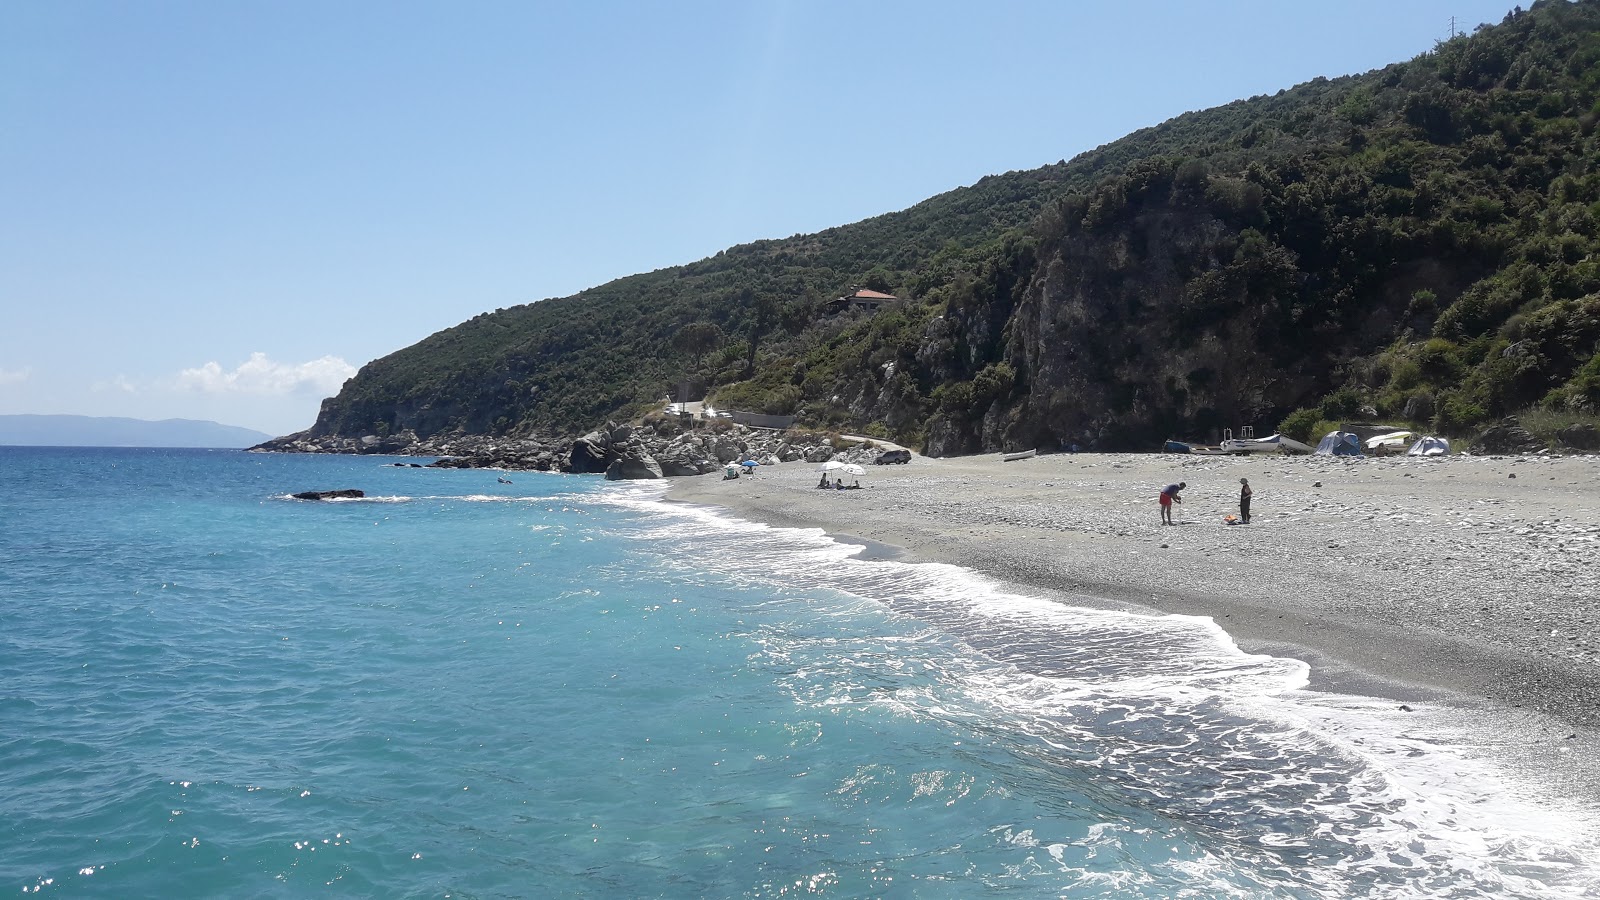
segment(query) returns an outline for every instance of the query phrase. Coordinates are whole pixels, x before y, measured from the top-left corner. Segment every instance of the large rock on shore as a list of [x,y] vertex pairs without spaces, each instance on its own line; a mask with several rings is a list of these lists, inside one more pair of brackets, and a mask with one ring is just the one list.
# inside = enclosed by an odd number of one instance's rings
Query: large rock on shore
[[568,471],[581,474],[606,472],[614,458],[609,437],[596,430],[574,441],[568,455]]
[[646,455],[641,457],[621,457],[613,461],[604,472],[607,481],[626,480],[660,479],[664,476],[663,469],[653,457]]
[[1581,423],[1571,425],[1560,430],[1557,435],[1564,444],[1574,449],[1590,451],[1595,450],[1600,450],[1600,428],[1588,423]]
[[718,464],[706,456],[702,449],[691,441],[675,440],[654,455],[663,473],[667,477],[700,475],[715,471],[719,468]]
[[1497,455],[1508,455],[1532,453],[1542,449],[1542,444],[1513,417],[1507,417],[1481,434],[1474,444],[1475,449],[1481,453]]

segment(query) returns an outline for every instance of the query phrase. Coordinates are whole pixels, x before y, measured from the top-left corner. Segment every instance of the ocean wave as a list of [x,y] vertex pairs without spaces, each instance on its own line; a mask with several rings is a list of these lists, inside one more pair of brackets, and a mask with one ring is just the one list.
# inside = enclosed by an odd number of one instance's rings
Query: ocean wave
[[[781,528],[737,519],[712,509],[658,502],[661,492],[631,488],[593,498],[645,514],[642,538],[675,564],[747,584],[770,583],[816,627],[772,628],[758,634],[764,662],[803,705],[879,707],[897,715],[988,729],[1021,757],[1046,771],[1074,773],[1116,802],[1141,807],[1207,836],[1207,858],[1223,870],[1260,873],[1314,895],[1581,897],[1600,888],[1595,834],[1587,816],[1556,798],[1541,797],[1488,755],[1468,716],[1398,711],[1393,701],[1307,691],[1309,665],[1299,660],[1247,653],[1210,617],[1153,615],[1072,606],[1056,598],[1021,592],[967,569],[941,564],[859,559],[862,547],[835,541],[818,529]],[[831,616],[845,622],[870,606],[909,623],[898,639],[856,639],[826,626]],[[845,601],[829,607],[804,598],[837,595]],[[903,678],[908,667],[924,677]]]

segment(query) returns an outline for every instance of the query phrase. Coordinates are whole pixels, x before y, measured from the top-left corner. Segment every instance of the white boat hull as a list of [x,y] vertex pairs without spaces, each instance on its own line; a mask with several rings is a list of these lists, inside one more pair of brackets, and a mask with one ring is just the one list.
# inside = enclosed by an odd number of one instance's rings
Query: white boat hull
[[1224,441],[1221,446],[1222,450],[1227,453],[1243,455],[1266,453],[1297,454],[1311,454],[1315,448],[1301,442],[1280,435],[1276,435],[1268,438],[1258,439],[1236,439]]

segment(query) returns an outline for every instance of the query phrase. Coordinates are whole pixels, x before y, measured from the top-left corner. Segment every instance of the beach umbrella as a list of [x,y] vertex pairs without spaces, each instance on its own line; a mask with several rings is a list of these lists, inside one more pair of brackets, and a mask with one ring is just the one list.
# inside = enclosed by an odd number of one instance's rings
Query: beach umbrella
[[842,471],[846,474],[854,476],[865,476],[867,473],[863,467],[853,464],[847,464],[840,467]]
[[831,460],[822,464],[817,471],[824,472],[833,471],[839,469],[845,468],[848,464],[838,460]]
[[741,461],[740,465],[753,468],[759,464],[756,460],[746,460],[742,462]]

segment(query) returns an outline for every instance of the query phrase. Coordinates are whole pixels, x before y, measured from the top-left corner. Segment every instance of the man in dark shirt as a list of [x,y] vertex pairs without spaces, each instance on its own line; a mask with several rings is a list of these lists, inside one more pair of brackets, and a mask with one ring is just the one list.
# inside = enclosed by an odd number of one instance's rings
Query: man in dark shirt
[[1241,519],[1243,524],[1249,524],[1250,520],[1250,508],[1253,492],[1246,478],[1240,478],[1241,487],[1240,494],[1240,507]]
[[1185,482],[1170,484],[1161,491],[1159,498],[1162,520],[1162,525],[1172,525],[1172,504],[1177,503],[1181,504],[1181,497],[1178,493],[1187,486]]

